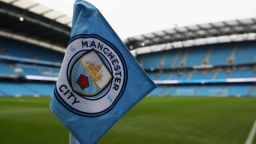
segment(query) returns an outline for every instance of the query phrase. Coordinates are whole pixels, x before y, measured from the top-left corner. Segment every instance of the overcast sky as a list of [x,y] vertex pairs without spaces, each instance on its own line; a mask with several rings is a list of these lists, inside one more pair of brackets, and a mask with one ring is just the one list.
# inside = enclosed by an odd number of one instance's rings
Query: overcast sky
[[[219,21],[237,19],[256,17],[256,0],[88,0],[88,2],[92,3],[99,9],[118,34],[123,40],[128,37],[151,32],[175,27],[175,25],[181,26],[188,25]],[[56,10],[64,13],[72,17],[73,6],[74,0],[33,0]]]

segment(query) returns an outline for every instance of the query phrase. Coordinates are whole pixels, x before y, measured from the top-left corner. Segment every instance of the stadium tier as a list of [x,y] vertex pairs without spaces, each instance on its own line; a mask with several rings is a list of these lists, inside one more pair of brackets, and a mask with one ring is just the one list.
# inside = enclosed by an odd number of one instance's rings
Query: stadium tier
[[31,75],[48,76],[57,77],[59,69],[60,68],[46,66],[42,66],[33,64],[13,63],[9,63],[3,62],[4,63],[0,63],[1,73],[1,75],[20,75],[18,76]]
[[[0,96],[49,96],[53,94],[53,90],[55,85],[55,81],[48,81],[43,78],[52,77],[57,77],[61,61],[62,61],[63,53],[58,52],[45,48],[6,38],[0,37],[0,75],[2,80],[0,82]],[[27,80],[25,76],[39,76],[41,79],[34,78],[33,80]]]
[[256,64],[256,55],[255,57],[256,49],[256,42],[242,42],[240,43],[217,44],[215,45],[201,46],[186,48],[179,48],[162,52],[152,53],[141,55],[138,56],[138,60],[142,66],[146,69],[155,69],[159,68],[159,69],[182,68],[188,68],[203,65],[220,66],[233,65]]
[[1,82],[0,85],[1,89],[0,90],[0,96],[18,96],[16,97],[23,96],[51,96],[53,93],[53,89],[54,91],[55,84],[41,83],[32,83],[24,82],[26,83],[8,82]]
[[234,42],[230,43],[216,44],[183,48],[170,49],[170,50],[138,55],[137,58],[141,66],[146,70],[148,74],[153,80],[158,81],[158,88],[153,91],[150,95],[155,96],[221,96],[256,96],[256,88],[255,84],[256,70],[256,42]]
[[199,80],[201,79],[206,80],[211,80],[233,78],[251,78],[256,77],[256,66],[243,66],[241,67],[229,68],[222,67],[224,68],[216,68],[204,70],[198,70],[194,69],[188,70],[184,70],[165,72],[148,72],[149,76],[154,80]]
[[61,63],[63,56],[63,54],[49,49],[37,46],[31,44],[27,44],[19,41],[1,37],[0,40],[0,56],[7,56],[10,58],[29,59],[40,61],[51,62],[57,63]]
[[231,85],[218,84],[216,85],[189,85],[169,86],[160,86],[156,89],[149,95],[153,96],[256,96],[256,86],[254,85],[247,84]]

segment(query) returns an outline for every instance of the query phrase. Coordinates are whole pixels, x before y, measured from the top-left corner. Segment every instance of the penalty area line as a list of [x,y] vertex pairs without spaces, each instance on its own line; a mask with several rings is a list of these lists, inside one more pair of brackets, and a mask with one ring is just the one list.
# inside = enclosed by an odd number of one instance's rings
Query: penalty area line
[[246,140],[245,144],[252,144],[256,133],[256,118],[255,120],[249,134]]

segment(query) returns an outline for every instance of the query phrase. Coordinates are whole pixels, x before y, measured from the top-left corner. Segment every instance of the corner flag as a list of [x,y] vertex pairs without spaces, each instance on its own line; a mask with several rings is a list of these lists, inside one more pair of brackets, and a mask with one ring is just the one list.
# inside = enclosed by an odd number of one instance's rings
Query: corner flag
[[64,57],[58,78],[55,91],[51,101],[50,108],[64,124],[81,144],[89,144],[96,143],[118,119],[122,116],[146,95],[155,88],[155,84],[152,81],[138,65],[133,57],[120,39],[99,11],[92,5],[82,0],[76,0],[74,9],[71,38]]

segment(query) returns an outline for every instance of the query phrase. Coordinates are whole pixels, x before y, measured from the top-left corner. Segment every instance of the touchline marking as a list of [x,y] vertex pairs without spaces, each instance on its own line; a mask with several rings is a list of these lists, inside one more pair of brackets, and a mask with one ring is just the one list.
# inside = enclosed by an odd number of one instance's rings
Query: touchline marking
[[256,133],[256,120],[255,120],[250,132],[245,143],[246,144],[252,144]]

